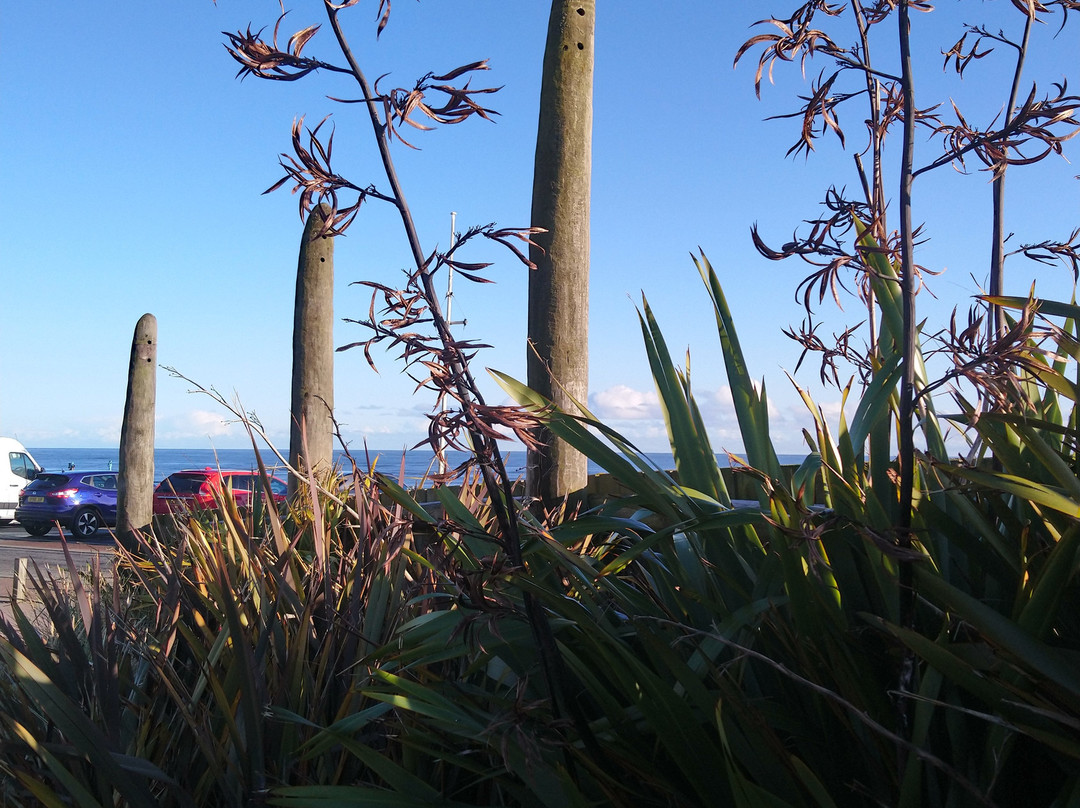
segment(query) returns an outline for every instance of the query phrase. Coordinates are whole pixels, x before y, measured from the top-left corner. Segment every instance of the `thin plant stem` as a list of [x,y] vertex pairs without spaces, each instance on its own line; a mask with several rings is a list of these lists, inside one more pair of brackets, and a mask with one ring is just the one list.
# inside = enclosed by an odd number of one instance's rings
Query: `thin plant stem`
[[[914,241],[912,222],[912,205],[913,167],[916,114],[911,54],[909,5],[907,0],[901,0],[899,7],[899,50],[902,76],[903,110],[903,139],[900,172],[900,188],[901,288],[903,319],[902,375],[898,432],[900,477],[899,508],[897,526],[899,547],[910,550],[914,483],[914,403],[916,340]],[[911,562],[900,561],[898,573],[900,626],[913,629],[915,603]],[[901,694],[911,692],[914,675],[914,660],[911,652],[904,652],[897,688]],[[900,697],[897,701],[898,728],[905,738],[910,731],[910,701]],[[899,753],[903,759],[907,754],[901,749]]]
[[[1003,295],[1004,275],[1004,228],[1005,178],[1007,166],[1003,165],[993,180],[993,229],[989,291],[992,298]],[[1023,37],[1018,52],[1009,99],[1005,109],[1004,128],[1008,129],[1012,123],[1031,34],[1035,19],[1034,9],[1029,7],[1027,14]],[[1007,329],[1004,311],[997,303],[991,302],[989,307],[990,315],[988,319],[988,336],[991,342],[1005,333]],[[1003,145],[1003,149],[1008,149],[1007,145]]]
[[[340,26],[337,9],[328,0],[324,0],[328,19],[339,46],[361,88],[374,131],[385,174],[392,190],[393,202],[401,218],[430,313],[453,374],[458,395],[467,409],[469,401],[484,406],[484,399],[475,380],[452,335],[422,249],[416,227],[395,169],[390,151],[387,125],[381,118],[375,96]],[[518,520],[511,511],[514,501],[513,492],[501,453],[495,440],[482,432],[474,422],[474,414],[469,412],[467,429],[479,462],[480,471],[503,539],[503,545],[511,566],[524,571],[524,564]],[[527,619],[538,647],[540,660],[556,716],[568,711],[585,743],[600,752],[583,716],[566,694],[566,667],[543,609],[530,592],[524,591],[523,601]]]

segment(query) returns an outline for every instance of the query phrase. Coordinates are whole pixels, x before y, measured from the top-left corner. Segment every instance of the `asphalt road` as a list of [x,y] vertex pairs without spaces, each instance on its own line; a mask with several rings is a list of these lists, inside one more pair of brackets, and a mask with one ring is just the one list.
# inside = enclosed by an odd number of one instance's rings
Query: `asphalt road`
[[[17,558],[32,558],[40,565],[65,565],[65,560],[58,530],[54,527],[50,533],[43,537],[29,536],[24,529],[16,523],[0,527],[0,579],[12,578]],[[80,566],[89,563],[91,556],[97,554],[103,567],[108,567],[111,563],[115,545],[110,532],[104,528],[90,540],[76,540],[66,533],[68,548]]]

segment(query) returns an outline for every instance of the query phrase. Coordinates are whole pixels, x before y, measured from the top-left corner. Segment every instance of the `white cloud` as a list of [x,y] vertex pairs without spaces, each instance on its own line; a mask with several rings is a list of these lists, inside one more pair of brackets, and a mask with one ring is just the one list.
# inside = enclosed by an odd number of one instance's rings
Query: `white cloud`
[[121,433],[122,423],[118,423],[102,426],[97,429],[94,433],[96,441],[102,445],[119,445]]
[[[667,434],[657,394],[653,391],[641,391],[620,383],[590,395],[592,410],[600,420],[646,451],[669,451]],[[729,385],[695,391],[694,396],[707,428],[710,441],[715,451],[742,453],[744,445]],[[803,429],[813,431],[813,419],[800,398],[793,396],[776,395],[777,390],[771,392],[768,403],[770,431],[776,451],[781,454],[800,454],[806,451]],[[840,409],[840,400],[822,402],[822,407],[831,426],[835,427]]]
[[121,418],[95,418],[78,420],[66,418],[63,425],[57,428],[45,429],[18,430],[14,435],[26,446],[43,448],[50,447],[72,447],[76,448],[104,446],[117,446],[119,442]]
[[234,445],[239,446],[248,446],[248,440],[246,432],[242,424],[235,421],[234,416],[225,410],[217,411],[195,409],[158,416],[155,426],[155,443],[162,447],[188,448],[205,445],[209,439],[223,448]]
[[28,447],[40,446],[71,445],[73,439],[82,439],[81,431],[74,428],[66,427],[58,429],[30,429],[16,430],[10,433]]
[[241,429],[241,424],[227,421],[220,412],[213,412],[202,410],[197,410],[188,413],[188,422],[191,427],[200,432],[212,437],[235,434]]
[[822,403],[818,405],[827,421],[831,425],[838,425],[843,408],[841,399],[837,399]]
[[733,399],[730,386],[723,385],[715,390],[712,395],[713,400],[721,407],[734,408]]
[[619,384],[591,395],[591,409],[600,420],[639,420],[658,419],[662,417],[658,397],[655,391],[641,391]]

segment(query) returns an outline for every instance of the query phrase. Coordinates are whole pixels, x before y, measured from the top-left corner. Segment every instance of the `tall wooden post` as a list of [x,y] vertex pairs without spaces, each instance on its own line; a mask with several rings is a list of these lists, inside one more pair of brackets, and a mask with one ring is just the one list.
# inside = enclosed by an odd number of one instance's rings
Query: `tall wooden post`
[[[535,238],[541,249],[532,248],[529,256],[538,268],[530,273],[528,316],[528,384],[567,411],[574,411],[571,399],[587,401],[592,104],[595,16],[595,0],[552,0],[544,59],[534,171],[532,224],[548,230]],[[584,488],[587,482],[587,461],[581,454],[544,431],[540,435],[544,448],[529,455],[526,474],[528,495],[548,505]]]
[[136,323],[131,347],[126,398],[121,432],[118,483],[118,507],[116,533],[122,543],[129,548],[134,546],[137,532],[150,531],[153,512],[157,337],[157,323],[154,315],[146,313]]
[[[294,315],[290,445],[290,465],[301,471],[331,468],[333,460],[334,355],[333,344],[333,239],[317,236],[331,210],[324,204],[313,209],[309,215],[301,240],[297,273]],[[295,492],[298,481],[290,476],[290,494]]]

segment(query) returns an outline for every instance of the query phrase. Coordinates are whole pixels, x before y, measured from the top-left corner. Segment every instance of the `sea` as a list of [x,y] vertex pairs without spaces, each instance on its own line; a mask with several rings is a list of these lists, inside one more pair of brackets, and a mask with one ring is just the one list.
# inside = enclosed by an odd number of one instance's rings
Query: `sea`
[[[256,470],[258,466],[255,449],[183,449],[170,448],[154,450],[155,484],[174,472],[187,469],[218,468],[232,470]],[[363,470],[370,466],[399,481],[406,487],[426,487],[431,474],[438,470],[433,453],[418,450],[406,451],[400,449],[351,453]],[[119,470],[119,448],[39,448],[27,447],[39,465],[49,472]],[[504,452],[504,462],[512,479],[525,478],[525,451],[518,449]],[[647,457],[660,469],[674,469],[674,459],[670,453],[648,453]],[[283,471],[282,464],[269,449],[258,451],[265,466],[280,475]],[[451,469],[466,460],[465,452],[447,451],[447,456]],[[778,458],[784,463],[800,463],[803,456],[783,455]],[[588,475],[601,473],[605,470],[590,460]],[[728,455],[717,455],[720,466],[728,465]],[[336,459],[341,460],[342,452],[337,452]]]

